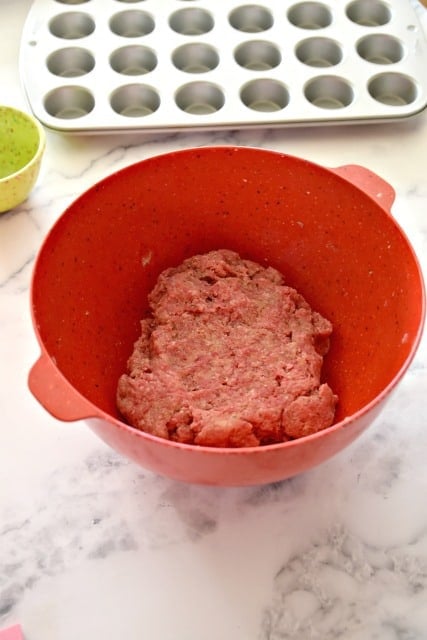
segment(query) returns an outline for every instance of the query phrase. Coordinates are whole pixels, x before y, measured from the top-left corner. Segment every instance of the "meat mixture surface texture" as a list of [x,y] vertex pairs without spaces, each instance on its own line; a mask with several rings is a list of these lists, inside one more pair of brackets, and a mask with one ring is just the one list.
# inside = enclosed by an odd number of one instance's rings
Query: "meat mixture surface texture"
[[149,297],[150,315],[141,322],[141,334],[128,361],[127,370],[118,380],[117,405],[125,420],[134,427],[159,437],[183,443],[220,447],[250,447],[282,442],[311,434],[332,425],[337,398],[328,385],[320,382],[323,357],[328,351],[332,327],[330,322],[312,309],[298,292],[285,284],[283,276],[276,270],[244,259],[231,250],[218,250],[187,259],[178,267],[168,269],[161,274]]

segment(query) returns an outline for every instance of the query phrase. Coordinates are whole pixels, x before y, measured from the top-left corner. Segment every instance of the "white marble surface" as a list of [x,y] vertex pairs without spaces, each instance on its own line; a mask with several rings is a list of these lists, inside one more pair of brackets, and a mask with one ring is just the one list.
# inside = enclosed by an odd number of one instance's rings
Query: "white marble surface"
[[[259,146],[298,155],[330,167],[354,162],[369,167],[393,185],[398,195],[393,211],[413,242],[427,274],[427,114],[393,125],[222,132],[155,136],[65,137],[48,131],[47,152],[38,184],[27,203],[0,217],[0,628],[21,622],[26,640],[117,640],[219,640],[425,640],[427,636],[427,354],[425,337],[413,364],[383,414],[355,444],[328,463],[291,480],[262,488],[222,489],[183,485],[137,468],[106,447],[83,423],[65,424],[53,420],[27,391],[26,376],[39,353],[29,315],[29,286],[34,257],[47,232],[68,203],[96,181],[119,168],[156,153],[191,146],[225,143]],[[27,108],[18,75],[19,38],[30,0],[0,0],[0,102]]]

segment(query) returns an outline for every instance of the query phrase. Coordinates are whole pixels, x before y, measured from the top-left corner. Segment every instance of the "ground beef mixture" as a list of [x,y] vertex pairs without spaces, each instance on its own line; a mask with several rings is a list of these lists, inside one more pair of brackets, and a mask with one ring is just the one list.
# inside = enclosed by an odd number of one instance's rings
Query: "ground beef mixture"
[[221,447],[250,447],[282,442],[313,433],[332,425],[337,398],[328,385],[320,383],[322,360],[329,347],[329,337],[332,331],[330,322],[314,311],[296,290],[285,285],[283,276],[274,268],[265,268],[228,250],[219,250],[185,260],[181,265],[163,272],[149,297],[151,314],[141,322],[142,332],[128,361],[128,370],[118,381],[117,405],[124,418],[134,427],[160,437],[183,443]]

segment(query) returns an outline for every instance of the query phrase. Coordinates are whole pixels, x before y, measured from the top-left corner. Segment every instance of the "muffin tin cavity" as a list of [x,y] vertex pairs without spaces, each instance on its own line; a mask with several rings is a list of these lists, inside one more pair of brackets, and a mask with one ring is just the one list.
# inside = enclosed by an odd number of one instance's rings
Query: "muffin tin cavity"
[[184,112],[194,115],[208,115],[217,112],[224,106],[225,100],[224,94],[220,87],[208,82],[195,81],[182,86],[177,92],[175,97],[177,106]]
[[109,23],[110,28],[113,34],[127,38],[137,38],[148,35],[154,30],[155,26],[154,20],[150,14],[144,11],[138,10],[127,10],[115,14],[111,19]]
[[272,27],[274,22],[271,12],[265,7],[254,5],[243,5],[245,6],[240,6],[230,12],[229,18],[229,22],[232,27],[237,30],[246,33],[256,33],[265,31]]
[[409,105],[415,102],[418,96],[418,89],[412,78],[400,73],[391,72],[379,74],[371,79],[368,86],[370,94],[374,99],[383,104],[397,107]]
[[92,34],[95,29],[95,22],[89,14],[77,11],[70,12],[62,13],[53,18],[49,23],[49,30],[52,35],[60,39],[70,40],[83,38]]
[[290,23],[297,27],[302,29],[315,30],[327,27],[332,23],[332,14],[330,10],[326,5],[316,2],[300,2],[289,9],[287,16]]
[[176,68],[188,73],[202,73],[210,71],[214,69],[218,66],[220,59],[217,50],[212,46],[208,44],[196,42],[182,45],[175,50],[172,55],[172,61]]
[[156,54],[151,48],[140,45],[129,45],[114,50],[110,57],[109,62],[112,69],[121,74],[126,75],[143,75],[152,71],[156,68],[157,62],[157,58]]
[[254,71],[261,71],[273,69],[279,65],[281,61],[281,53],[279,47],[274,44],[267,41],[258,41],[250,40],[238,46],[234,53],[235,61],[242,67]]
[[308,82],[305,88],[305,96],[310,103],[322,109],[340,109],[349,106],[352,102],[354,98],[354,93],[350,83],[346,80],[337,76],[323,75]]
[[62,86],[52,90],[46,95],[44,101],[44,106],[48,114],[56,118],[66,120],[79,118],[92,112],[95,105],[95,100],[91,92],[83,87],[75,86]]
[[171,29],[178,34],[189,36],[198,36],[203,35],[211,31],[214,26],[214,20],[211,14],[207,10],[198,8],[187,8],[176,11],[170,16],[169,23]]
[[328,38],[320,37],[312,37],[302,41],[297,45],[295,52],[298,60],[307,65],[314,67],[328,67],[336,65],[340,63],[343,57],[342,48],[340,44]]
[[112,93],[110,100],[111,107],[117,114],[132,118],[138,118],[147,116],[155,112],[160,107],[160,99],[156,90],[148,85],[138,84],[131,84],[122,86]]
[[70,5],[83,4],[91,0],[57,0],[55,1],[61,4],[68,5]]
[[402,60],[404,53],[404,49],[402,43],[395,37],[385,34],[374,34],[363,37],[357,44],[357,51],[360,56],[367,61],[382,65],[394,64]]
[[47,68],[51,73],[60,77],[78,77],[90,72],[95,67],[95,58],[88,50],[78,47],[66,47],[58,50],[49,55],[46,62]]
[[385,25],[391,21],[392,17],[392,13],[388,5],[380,0],[355,0],[348,5],[346,12],[347,17],[353,22],[358,25],[372,27],[376,27]]
[[276,80],[268,79],[257,79],[246,84],[242,89],[241,94],[241,98],[244,104],[249,108],[255,111],[262,112],[271,112],[283,110],[288,104],[289,100],[289,93],[285,86]]
[[34,0],[26,22],[21,43],[20,66],[23,83],[33,112],[46,127],[66,132],[97,132],[145,129],[159,131],[192,128],[219,128],[393,121],[419,113],[427,105],[427,43],[415,11],[409,0],[262,0],[258,2],[210,2],[206,0]]

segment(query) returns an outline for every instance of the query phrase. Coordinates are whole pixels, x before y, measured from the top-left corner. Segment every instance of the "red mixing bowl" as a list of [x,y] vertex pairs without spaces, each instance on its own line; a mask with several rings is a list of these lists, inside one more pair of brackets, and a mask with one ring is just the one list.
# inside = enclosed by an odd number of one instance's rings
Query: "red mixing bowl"
[[[147,159],[107,177],[84,193],[64,212],[49,233],[36,260],[32,284],[32,317],[42,354],[29,374],[29,387],[36,398],[53,416],[64,421],[84,420],[113,449],[151,470],[182,481],[224,486],[261,484],[285,479],[321,463],[347,446],[373,421],[411,363],[420,341],[425,315],[425,295],[421,271],[414,250],[390,213],[394,190],[378,176],[359,166],[346,166],[331,170],[298,158],[266,150],[225,146],[183,150]],[[332,321],[334,329],[330,351],[324,362],[324,379],[340,397],[334,426],[302,439],[257,448],[223,449],[180,444],[155,437],[130,427],[122,421],[115,405],[116,386],[140,330],[139,322],[147,308],[147,296],[160,272],[192,255],[218,248],[230,248],[247,258],[280,269],[289,284],[300,291],[312,307]]]

